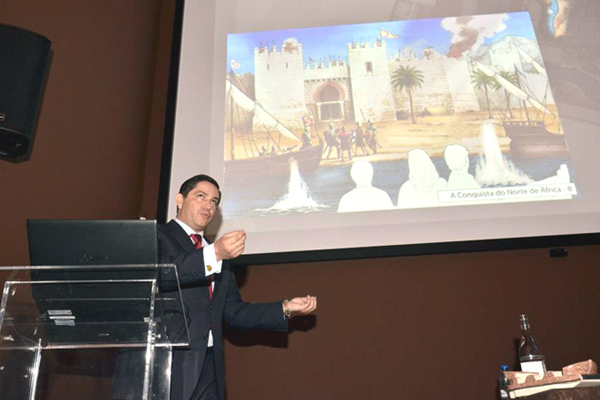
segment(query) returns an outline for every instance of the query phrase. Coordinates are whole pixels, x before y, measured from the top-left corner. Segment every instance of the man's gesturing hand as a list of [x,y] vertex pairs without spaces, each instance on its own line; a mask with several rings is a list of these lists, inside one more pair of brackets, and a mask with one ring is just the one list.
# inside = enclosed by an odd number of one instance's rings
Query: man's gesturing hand
[[290,300],[286,302],[285,306],[291,311],[292,315],[305,315],[310,313],[314,311],[317,307],[317,297],[309,295],[305,297],[297,297]]
[[245,231],[241,230],[229,232],[220,237],[215,243],[215,251],[216,257],[218,261],[222,260],[226,260],[233,259],[237,257],[243,253],[245,247],[246,235]]

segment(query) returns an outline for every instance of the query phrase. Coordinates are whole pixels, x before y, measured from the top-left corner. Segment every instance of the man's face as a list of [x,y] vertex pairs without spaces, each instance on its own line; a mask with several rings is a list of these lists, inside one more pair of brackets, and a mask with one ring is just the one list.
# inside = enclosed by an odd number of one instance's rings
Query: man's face
[[202,181],[197,184],[195,188],[188,193],[185,198],[181,193],[177,194],[176,199],[178,209],[178,213],[177,217],[183,222],[196,231],[203,231],[212,220],[216,212],[220,198],[218,189],[211,183],[206,181]]

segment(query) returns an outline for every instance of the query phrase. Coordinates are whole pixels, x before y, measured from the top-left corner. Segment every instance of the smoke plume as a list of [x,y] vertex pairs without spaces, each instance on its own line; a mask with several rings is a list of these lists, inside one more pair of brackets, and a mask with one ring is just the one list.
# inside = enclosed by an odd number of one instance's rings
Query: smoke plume
[[504,22],[508,16],[507,14],[496,14],[492,15],[472,16],[463,17],[449,18],[443,19],[441,24],[442,28],[452,33],[451,45],[449,50],[448,57],[455,58],[460,58],[466,53],[476,51],[483,43],[485,38],[490,37],[497,33],[505,30],[506,26]]

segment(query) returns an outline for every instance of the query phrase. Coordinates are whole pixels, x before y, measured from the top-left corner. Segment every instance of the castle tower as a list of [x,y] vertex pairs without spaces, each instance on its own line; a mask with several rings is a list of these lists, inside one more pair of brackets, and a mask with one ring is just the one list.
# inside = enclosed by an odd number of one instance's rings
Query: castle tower
[[387,58],[386,46],[384,41],[376,41],[372,43],[348,43],[348,61],[350,68],[350,77],[353,97],[354,115],[357,120],[370,119],[375,122],[395,120],[395,110]]
[[[303,128],[302,118],[306,113],[302,53],[302,45],[294,41],[286,41],[280,52],[275,45],[271,48],[264,47],[254,49],[255,89],[255,94],[257,102],[284,125],[290,129],[299,130]],[[254,122],[254,131],[264,130],[262,124],[255,117]]]

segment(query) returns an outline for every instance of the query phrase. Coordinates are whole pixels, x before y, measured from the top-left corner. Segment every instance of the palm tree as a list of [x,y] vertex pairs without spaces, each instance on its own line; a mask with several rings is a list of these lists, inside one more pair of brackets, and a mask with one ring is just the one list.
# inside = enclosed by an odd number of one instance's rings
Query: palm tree
[[491,76],[478,69],[472,76],[471,83],[475,85],[475,89],[483,89],[486,97],[488,112],[488,118],[492,118],[491,108],[489,99],[488,88],[494,88],[497,83],[494,77]]
[[[518,87],[518,82],[517,77],[515,72],[511,72],[503,70],[498,73],[498,75]],[[507,110],[508,110],[509,118],[512,119],[513,115],[512,109],[510,103],[510,93],[504,88],[504,93],[506,98]],[[494,85],[494,89],[498,90],[503,87],[496,81]]]
[[423,73],[414,67],[406,66],[401,66],[392,73],[391,80],[394,87],[401,91],[406,88],[409,99],[412,123],[416,124],[416,120],[413,103],[413,92],[415,88],[421,88],[424,80]]

